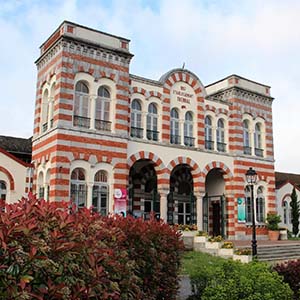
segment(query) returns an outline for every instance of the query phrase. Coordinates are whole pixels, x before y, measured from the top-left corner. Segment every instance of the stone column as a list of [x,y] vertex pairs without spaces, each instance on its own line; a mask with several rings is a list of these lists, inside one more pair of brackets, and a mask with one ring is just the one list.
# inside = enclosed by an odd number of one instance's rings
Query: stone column
[[89,113],[90,119],[90,129],[95,129],[95,125],[96,109],[96,102],[97,96],[95,95],[91,95],[89,99],[90,101],[90,115]]
[[166,189],[165,189],[158,190],[158,191],[160,195],[160,218],[167,222],[167,196],[169,191]]
[[92,206],[92,202],[93,190],[93,185],[95,185],[91,182],[88,182],[87,185],[87,196],[86,207],[89,208]]
[[194,194],[197,200],[196,199],[196,204],[197,220],[197,224],[198,230],[203,230],[203,197],[205,196],[205,192],[203,191],[204,192],[197,191],[199,192],[195,192]]

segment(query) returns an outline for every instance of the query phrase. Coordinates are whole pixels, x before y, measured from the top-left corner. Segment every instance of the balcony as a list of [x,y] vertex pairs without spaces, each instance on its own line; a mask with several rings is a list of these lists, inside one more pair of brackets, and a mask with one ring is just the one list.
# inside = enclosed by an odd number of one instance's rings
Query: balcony
[[131,137],[142,138],[143,138],[143,128],[131,127]]
[[54,120],[52,118],[50,121],[50,128],[54,127],[53,126]]
[[263,157],[263,149],[255,148],[255,155],[259,157]]
[[226,144],[225,143],[217,142],[217,150],[220,152],[226,152]]
[[106,131],[110,131],[111,129],[111,122],[102,120],[95,119],[95,129],[100,130]]
[[251,155],[251,147],[248,146],[244,146],[244,154],[249,155]]
[[149,140],[158,141],[158,136],[159,132],[158,131],[148,130],[147,131],[147,139]]
[[170,143],[173,144],[180,144],[180,135],[171,135],[170,138]]
[[90,128],[90,118],[78,116],[75,115],[74,118],[74,126],[76,126],[86,128]]
[[214,150],[214,141],[209,140],[205,140],[205,149],[210,150]]
[[195,138],[187,136],[184,136],[184,145],[190,147],[194,147],[195,145]]

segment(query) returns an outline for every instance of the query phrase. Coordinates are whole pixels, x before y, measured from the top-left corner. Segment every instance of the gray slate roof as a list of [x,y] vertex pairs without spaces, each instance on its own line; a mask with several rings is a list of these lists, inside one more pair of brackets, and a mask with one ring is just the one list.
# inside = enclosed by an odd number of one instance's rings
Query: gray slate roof
[[17,154],[15,153],[22,154],[30,154],[31,156],[32,150],[32,139],[31,137],[27,139],[25,138],[14,137],[8,136],[1,136],[0,134],[0,148],[1,148],[12,154]]

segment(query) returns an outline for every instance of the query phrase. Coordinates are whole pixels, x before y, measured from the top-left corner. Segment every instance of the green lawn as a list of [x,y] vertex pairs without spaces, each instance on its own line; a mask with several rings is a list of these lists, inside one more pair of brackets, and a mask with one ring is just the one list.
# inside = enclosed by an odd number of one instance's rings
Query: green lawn
[[186,251],[183,256],[182,262],[181,273],[183,275],[191,275],[195,273],[200,268],[208,265],[212,267],[215,266],[220,265],[221,262],[225,261],[225,259],[216,256],[212,256],[212,255],[200,252],[190,251]]

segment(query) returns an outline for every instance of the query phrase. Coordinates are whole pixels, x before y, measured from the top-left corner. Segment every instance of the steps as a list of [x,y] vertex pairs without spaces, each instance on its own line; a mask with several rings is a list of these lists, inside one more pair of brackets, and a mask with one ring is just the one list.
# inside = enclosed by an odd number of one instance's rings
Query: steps
[[298,243],[291,243],[287,244],[267,245],[259,245],[257,248],[257,257],[259,261],[273,262],[290,260],[295,259],[300,259],[300,244]]

